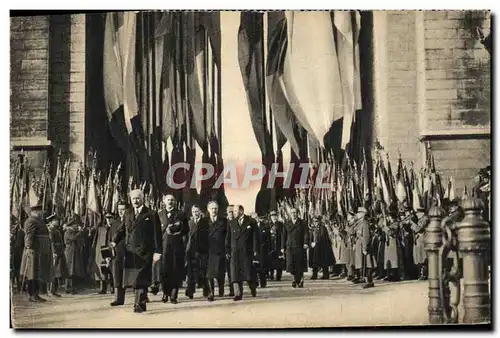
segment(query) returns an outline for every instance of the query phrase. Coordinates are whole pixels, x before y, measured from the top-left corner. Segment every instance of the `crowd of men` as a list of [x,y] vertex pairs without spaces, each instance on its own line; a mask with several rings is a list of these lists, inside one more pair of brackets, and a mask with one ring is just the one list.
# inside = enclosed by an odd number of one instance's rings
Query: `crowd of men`
[[[174,195],[163,196],[164,208],[158,212],[144,205],[144,196],[142,190],[134,190],[130,192],[130,202],[118,201],[117,214],[107,213],[104,221],[93,229],[84,229],[80,218],[76,215],[63,225],[56,213],[44,219],[41,206],[32,206],[30,217],[21,225],[16,218],[11,217],[11,274],[14,287],[17,291],[27,291],[30,302],[46,302],[40,293],[60,297],[60,285],[65,283],[65,293],[76,294],[86,285],[85,280],[92,279],[101,283],[99,293],[113,292],[116,296],[111,306],[124,306],[126,287],[134,290],[134,312],[140,313],[147,310],[148,293],[155,295],[162,291],[162,302],[176,304],[179,300],[179,291],[185,283],[185,296],[191,300],[199,288],[207,301],[214,301],[216,296],[223,298],[227,284],[230,296],[237,302],[243,298],[243,284],[248,285],[251,297],[256,297],[258,288],[265,288],[268,280],[281,281],[284,270],[293,275],[293,288],[304,288],[304,273],[312,269],[311,279],[346,279],[365,288],[374,287],[373,279],[392,281],[427,278],[423,235],[429,220],[424,209],[413,210],[404,204],[393,203],[387,207],[382,201],[371,207],[360,207],[348,215],[347,222],[335,215],[300,219],[297,208],[289,210],[289,219],[282,219],[275,210],[266,215],[246,215],[242,205],[228,206],[226,214],[221,214],[216,202],[209,202],[205,210],[194,204],[189,214],[178,209]],[[456,199],[444,205],[450,221],[459,222],[464,215]]]

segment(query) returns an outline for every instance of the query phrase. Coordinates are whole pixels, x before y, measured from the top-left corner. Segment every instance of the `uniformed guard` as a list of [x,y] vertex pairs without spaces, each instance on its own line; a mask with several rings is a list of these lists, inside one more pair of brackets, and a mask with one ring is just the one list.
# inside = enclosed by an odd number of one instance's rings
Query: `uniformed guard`
[[357,215],[356,233],[355,252],[355,266],[357,274],[361,276],[359,280],[366,283],[362,288],[369,288],[374,286],[372,276],[372,270],[376,265],[372,254],[371,241],[370,225],[367,219],[367,209],[364,207],[359,207]]
[[58,293],[58,289],[62,281],[66,278],[67,272],[66,259],[64,253],[64,237],[60,225],[58,216],[55,213],[47,218],[48,225],[49,229],[49,236],[50,236],[53,260],[52,269],[52,281],[50,287],[50,294],[57,297],[61,297],[62,296]]
[[282,253],[285,253],[286,261],[286,268],[288,272],[292,274],[294,278],[293,280],[292,287],[303,288],[304,282],[304,272],[307,272],[307,259],[306,251],[309,247],[309,233],[307,224],[299,218],[297,209],[293,208],[290,211],[290,220],[285,223],[282,241]]
[[326,227],[319,216],[314,216],[309,231],[309,236],[311,243],[309,250],[309,264],[313,272],[311,279],[313,280],[317,279],[319,270],[322,270],[322,279],[329,279],[329,268],[333,263],[333,254],[330,241]]
[[387,275],[383,280],[392,281],[399,281],[400,277],[398,272],[400,259],[400,250],[399,235],[400,227],[398,219],[397,221],[398,214],[398,210],[397,205],[394,203],[389,206],[389,214],[385,222],[384,229],[386,242],[384,254],[385,268]]
[[82,240],[81,238],[83,230],[80,217],[76,214],[74,214],[63,228],[65,228],[64,237],[65,251],[65,255],[67,266],[67,272],[65,290],[67,294],[76,294],[78,284],[82,281],[86,274],[85,270],[83,254]]
[[401,259],[404,271],[403,272],[403,276],[405,280],[410,280],[416,278],[416,273],[415,264],[413,258],[414,237],[411,228],[413,223],[417,221],[416,217],[410,209],[405,203],[402,208],[403,218],[400,224],[400,234],[401,252],[402,256]]
[[414,263],[416,264],[418,273],[418,279],[423,280],[427,279],[427,260],[424,245],[424,239],[425,229],[430,221],[428,216],[425,213],[425,209],[421,206],[419,206],[416,213],[417,222],[413,222],[411,229],[414,234],[414,240],[413,255]]
[[271,234],[270,250],[271,268],[270,279],[273,280],[274,278],[274,272],[276,272],[276,281],[281,281],[282,276],[282,272],[285,267],[284,255],[282,254],[281,250],[283,231],[284,224],[278,220],[278,216],[276,211],[270,211],[270,236]]

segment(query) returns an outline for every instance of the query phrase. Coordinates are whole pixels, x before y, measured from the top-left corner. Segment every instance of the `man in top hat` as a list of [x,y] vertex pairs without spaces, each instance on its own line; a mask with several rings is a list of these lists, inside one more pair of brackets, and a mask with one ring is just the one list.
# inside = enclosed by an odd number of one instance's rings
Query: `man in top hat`
[[134,290],[134,313],[141,313],[146,311],[147,294],[148,288],[151,284],[152,272],[152,262],[160,259],[162,250],[160,224],[157,213],[150,209],[144,205],[144,195],[141,189],[137,189],[130,192],[130,197],[132,201],[133,213],[126,214],[124,223],[117,232],[113,240],[110,244],[113,248],[118,243],[125,238],[125,253],[123,287],[132,287]]
[[50,294],[57,297],[61,296],[58,292],[59,286],[62,280],[66,278],[67,272],[66,260],[64,252],[64,236],[61,228],[59,219],[57,215],[53,214],[46,219],[48,225],[52,251],[53,258],[52,273],[52,282],[50,288]]
[[303,288],[304,279],[303,281],[304,272],[307,272],[307,256],[306,251],[309,246],[309,233],[307,224],[298,217],[298,212],[296,208],[291,208],[290,213],[291,219],[285,223],[282,240],[282,253],[285,253],[286,257],[286,267],[288,272],[293,275],[294,279],[291,287],[296,287]]
[[418,279],[423,280],[427,279],[427,261],[426,254],[424,246],[424,239],[425,229],[430,221],[429,217],[425,214],[425,210],[421,205],[417,209],[416,216],[417,220],[415,223],[412,219],[412,223],[411,230],[413,231],[414,237],[413,258],[417,268],[418,274]]
[[25,238],[25,245],[21,265],[21,272],[23,280],[27,281],[28,285],[29,302],[45,302],[46,300],[39,295],[41,283],[48,283],[51,281],[52,257],[50,236],[48,228],[42,218],[42,205],[36,205],[31,208],[30,215],[24,224]]
[[228,224],[228,220],[219,216],[218,202],[212,201],[208,203],[207,207],[209,215],[208,220],[208,262],[206,276],[209,286],[209,301],[213,300],[214,290],[214,281],[217,280],[219,298],[220,297],[224,296],[224,290],[226,265],[225,246],[225,242]]
[[259,247],[259,242],[258,231],[256,223],[252,218],[244,214],[244,209],[242,205],[235,205],[236,218],[229,222],[228,230],[226,238],[226,252],[229,256],[230,262],[230,274],[235,293],[233,300],[238,301],[243,298],[243,282],[246,281],[251,291],[252,298],[256,296],[256,274],[252,263],[257,259]]
[[376,265],[375,261],[372,255],[372,249],[370,246],[371,241],[370,224],[366,218],[367,210],[365,207],[359,207],[357,215],[358,222],[356,226],[355,258],[355,267],[361,277],[361,282],[367,282],[363,286],[363,288],[369,288],[374,286],[372,276],[372,270]]
[[20,276],[21,263],[23,254],[24,246],[24,240],[25,234],[20,222],[15,216],[11,215],[10,224],[11,225],[10,232],[11,263],[11,273],[12,285],[15,286],[17,292],[20,292],[22,288],[22,280]]
[[189,227],[188,220],[185,214],[176,208],[177,203],[175,198],[172,194],[168,194],[163,197],[163,201],[165,205],[165,209],[159,212],[159,218],[161,223],[162,239],[162,282],[163,296],[162,301],[165,303],[169,301],[173,304],[178,304],[178,293],[185,275],[185,249],[184,240],[189,232]]
[[270,245],[271,272],[270,275],[271,280],[275,279],[274,278],[274,273],[276,270],[276,280],[281,281],[282,276],[282,272],[284,268],[284,256],[281,251],[282,247],[281,248],[282,243],[283,229],[284,225],[278,219],[277,211],[270,211],[270,234],[271,238]]
[[123,279],[125,264],[125,237],[119,237],[117,236],[119,232],[125,226],[126,216],[128,213],[128,203],[121,199],[117,204],[117,209],[118,217],[111,220],[111,240],[119,238],[114,249],[114,257],[111,263],[112,267],[113,285],[115,289],[115,300],[109,305],[116,306],[124,305],[125,297],[125,290],[123,286]]

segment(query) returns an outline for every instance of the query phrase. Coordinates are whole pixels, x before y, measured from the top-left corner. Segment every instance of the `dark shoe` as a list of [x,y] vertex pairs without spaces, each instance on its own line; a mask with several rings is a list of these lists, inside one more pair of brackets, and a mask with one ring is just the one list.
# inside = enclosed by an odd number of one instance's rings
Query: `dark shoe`
[[37,298],[33,296],[29,296],[28,301],[31,302],[38,302],[38,299]]
[[354,284],[358,284],[363,282],[358,278],[355,278],[350,281]]
[[384,280],[385,278],[385,276],[383,275],[381,275],[373,278],[376,280]]
[[251,291],[251,295],[252,297],[256,297],[257,293],[256,289],[254,288],[252,288]]
[[147,296],[144,300],[144,303],[150,303],[150,300]]
[[98,294],[106,294],[106,291],[104,290],[102,290],[97,293]]
[[351,281],[356,278],[353,276],[347,276],[346,280],[349,281]]
[[337,277],[344,278],[346,277],[346,274],[345,273],[342,273]]
[[382,279],[385,281],[391,281],[393,280],[389,277],[391,276],[386,276]]
[[37,301],[40,302],[46,302],[47,300],[39,296],[36,296]]
[[234,296],[233,299],[234,301],[238,301],[242,300],[242,296]]
[[228,296],[231,297],[235,297],[234,291],[233,293],[230,292]]
[[296,281],[292,282],[292,287],[295,288],[297,287],[297,283],[295,282]]
[[140,304],[139,302],[139,305],[143,311],[146,311],[147,310],[147,306],[145,302],[141,302]]
[[210,302],[214,301],[214,297],[215,296],[211,295],[207,297],[207,300]]
[[163,303],[167,303],[169,300],[169,299],[168,295],[163,295],[162,300]]
[[219,291],[218,297],[219,296],[220,297],[224,297],[224,291]]
[[135,304],[133,309],[134,313],[140,313],[144,312],[143,308],[138,304]]
[[372,282],[368,283],[367,283],[362,286],[363,289],[371,288],[374,287],[374,283]]
[[157,286],[152,286],[150,289],[151,294],[156,295],[159,293],[159,287]]
[[318,279],[317,275],[312,275],[311,280],[317,280]]
[[328,275],[324,275],[320,278],[323,280],[329,280],[330,278],[330,276]]
[[178,300],[176,299],[171,299],[170,302],[172,304],[177,304],[178,302]]
[[56,297],[61,297],[61,294],[60,294],[56,292],[52,292],[48,295]]
[[114,307],[117,306],[121,306],[125,304],[123,302],[119,302],[116,300],[112,302],[111,301],[110,306]]

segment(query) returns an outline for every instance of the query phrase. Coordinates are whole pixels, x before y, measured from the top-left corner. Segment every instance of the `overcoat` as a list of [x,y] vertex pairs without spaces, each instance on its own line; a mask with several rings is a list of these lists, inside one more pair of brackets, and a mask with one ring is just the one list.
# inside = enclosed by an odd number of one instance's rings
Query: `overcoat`
[[283,270],[285,267],[285,261],[281,252],[282,246],[282,240],[284,228],[283,222],[277,221],[274,223],[270,223],[271,230],[270,231],[270,251],[271,269],[278,269]]
[[184,213],[176,209],[172,209],[169,216],[166,210],[162,210],[159,212],[159,216],[162,227],[162,248],[163,248],[161,269],[162,273],[162,278],[169,281],[173,285],[180,285],[185,276],[185,239],[189,232],[189,227],[188,220]]
[[259,239],[257,226],[255,221],[245,214],[242,219],[232,219],[229,223],[226,239],[226,250],[230,255],[230,267],[231,282],[253,281],[255,277],[253,267],[254,254],[259,252]]
[[267,223],[262,222],[257,226],[257,230],[259,235],[259,247],[258,254],[259,268],[263,270],[269,270],[271,267],[271,261],[269,253],[270,253],[271,237],[271,230]]
[[93,234],[93,236],[89,260],[90,260],[91,271],[93,276],[94,280],[99,281],[103,281],[107,279],[107,276],[103,275],[101,271],[100,267],[104,260],[102,256],[101,250],[101,246],[106,246],[110,244],[111,238],[111,232],[109,227],[104,224],[97,226]]
[[161,235],[160,225],[157,213],[143,205],[141,210],[136,216],[131,212],[125,215],[123,225],[117,232],[113,242],[117,243],[124,239],[125,251],[123,286],[137,289],[149,287],[151,283],[153,254],[162,252]]
[[[25,222],[24,226],[25,238],[25,246],[21,263],[21,267],[20,274],[24,276],[25,280],[38,280],[44,282],[50,282],[52,277],[51,274],[52,266],[52,255],[50,241],[49,230],[40,217],[29,217]],[[31,250],[26,249],[31,247]]]
[[385,236],[384,259],[385,264],[385,269],[394,269],[399,268],[400,255],[399,232],[399,222],[394,221],[388,226],[384,227]]
[[418,222],[411,227],[414,233],[414,239],[413,258],[415,264],[423,264],[426,259],[426,254],[424,246],[424,237],[425,229],[429,222],[429,216],[424,215],[417,221]]
[[206,275],[208,256],[208,218],[202,217],[196,222],[192,217],[189,221],[189,232],[187,236],[186,247],[185,249],[186,253],[185,261],[188,269],[193,276],[200,277],[205,277]]
[[225,243],[228,226],[228,221],[224,218],[217,218],[216,222],[212,222],[211,219],[208,219],[209,228],[208,239],[208,255],[207,278],[213,278],[221,280],[224,279],[226,268],[225,249]]
[[65,254],[68,272],[68,277],[78,277],[82,278],[86,276],[86,268],[84,264],[83,249],[83,231],[79,231],[76,226],[66,228],[64,236],[65,250]]
[[[115,256],[112,261],[111,266],[112,267],[113,285],[116,287],[123,287],[123,279],[125,263],[125,236],[119,242],[115,242]],[[124,219],[118,219],[120,218],[111,220],[110,236],[111,240],[116,239],[117,235],[124,225]]]
[[64,238],[63,234],[61,230],[57,228],[49,228],[49,234],[51,243],[52,253],[58,255],[53,259],[52,272],[52,278],[65,278],[67,275],[67,268],[66,259],[64,251]]
[[[370,228],[368,220],[364,219],[361,219],[356,226],[356,231],[355,254],[355,269],[369,268],[373,268],[377,265],[372,254]],[[366,256],[363,255],[363,251],[367,252]]]
[[[331,266],[334,264],[333,253],[331,243],[328,235],[328,231],[326,227],[322,224],[317,227],[312,227],[308,230],[310,230],[309,237],[311,241],[311,246],[309,249],[309,266],[312,268],[318,268]],[[313,249],[312,243],[316,243]]]
[[282,248],[285,248],[286,258],[286,270],[291,273],[298,273],[307,272],[308,268],[307,263],[306,251],[303,246],[305,244],[309,245],[309,233],[307,225],[303,220],[299,219],[294,223],[291,220],[285,223],[282,240]]
[[20,273],[20,268],[23,254],[25,233],[21,226],[17,225],[18,226],[11,226],[10,242],[11,254],[11,268],[18,276]]

